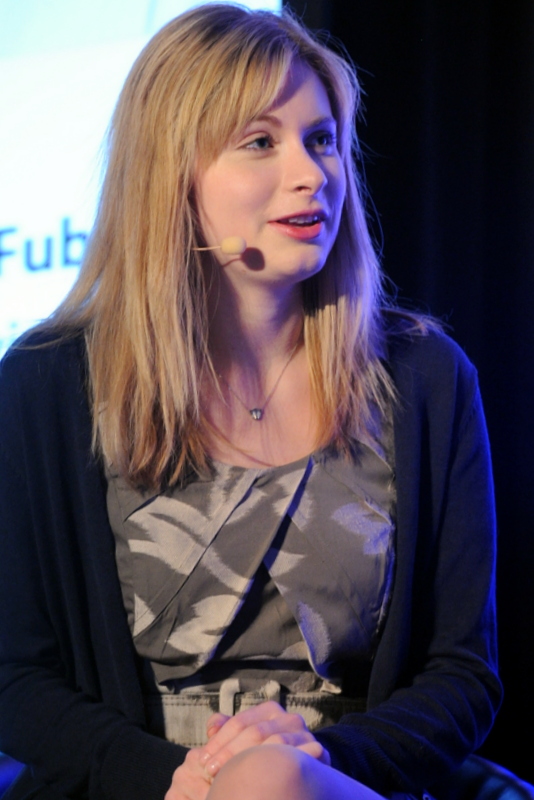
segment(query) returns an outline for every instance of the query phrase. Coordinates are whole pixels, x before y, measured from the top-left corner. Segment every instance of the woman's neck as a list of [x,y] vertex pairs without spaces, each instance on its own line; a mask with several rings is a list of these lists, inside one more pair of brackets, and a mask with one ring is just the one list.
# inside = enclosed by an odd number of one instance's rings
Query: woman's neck
[[285,291],[262,287],[248,287],[246,291],[236,292],[231,285],[226,285],[221,281],[215,297],[213,291],[210,300],[210,349],[216,371],[227,379],[243,376],[245,372],[249,381],[261,384],[268,378],[269,374],[287,360],[297,347],[302,335],[303,318],[301,288],[297,286]]
[[237,290],[222,278],[212,285],[209,300],[210,322],[210,350],[215,373],[215,383],[207,378],[204,394],[205,434],[209,453],[216,460],[243,466],[271,466],[290,463],[312,452],[316,443],[318,426],[311,398],[311,389],[307,359],[303,344],[303,313],[301,289],[298,284],[284,291],[277,287],[240,283]]

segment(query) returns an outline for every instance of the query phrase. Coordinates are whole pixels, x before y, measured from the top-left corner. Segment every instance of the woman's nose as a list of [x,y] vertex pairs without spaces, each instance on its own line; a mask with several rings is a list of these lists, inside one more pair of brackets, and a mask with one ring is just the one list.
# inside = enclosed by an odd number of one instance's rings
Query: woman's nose
[[328,182],[327,174],[319,156],[307,148],[303,143],[288,149],[287,158],[286,172],[289,188],[295,191],[307,192],[311,194],[315,194],[321,190]]

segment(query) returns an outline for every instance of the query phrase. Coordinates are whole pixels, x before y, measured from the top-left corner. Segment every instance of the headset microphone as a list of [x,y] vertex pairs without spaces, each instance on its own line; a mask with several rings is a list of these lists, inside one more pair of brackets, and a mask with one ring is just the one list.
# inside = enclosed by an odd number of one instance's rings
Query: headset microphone
[[210,250],[221,249],[222,253],[230,255],[241,255],[247,248],[247,243],[241,236],[231,236],[222,240],[220,246],[202,247],[191,248],[196,251],[206,251]]

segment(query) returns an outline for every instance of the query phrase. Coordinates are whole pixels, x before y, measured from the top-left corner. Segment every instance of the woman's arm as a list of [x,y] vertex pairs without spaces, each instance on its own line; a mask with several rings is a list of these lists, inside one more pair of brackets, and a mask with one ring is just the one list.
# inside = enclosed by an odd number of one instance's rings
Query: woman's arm
[[333,765],[378,791],[419,791],[430,786],[481,744],[491,726],[502,693],[497,675],[494,594],[495,560],[495,516],[488,442],[475,371],[462,353],[445,336],[432,334],[399,347],[393,357],[392,369],[400,397],[396,415],[395,435],[398,506],[397,564],[392,602],[384,633],[374,661],[370,687],[368,713],[344,718],[340,724],[316,733],[318,739],[330,752]]
[[34,786],[48,784],[50,797],[79,797],[133,800],[163,799],[175,769],[185,758],[185,750],[142,731],[143,709],[128,630],[120,602],[120,589],[114,571],[113,544],[102,498],[101,474],[90,453],[90,428],[83,374],[83,351],[78,341],[12,354],[0,367],[0,673],[0,748],[32,767],[32,776],[22,778]]

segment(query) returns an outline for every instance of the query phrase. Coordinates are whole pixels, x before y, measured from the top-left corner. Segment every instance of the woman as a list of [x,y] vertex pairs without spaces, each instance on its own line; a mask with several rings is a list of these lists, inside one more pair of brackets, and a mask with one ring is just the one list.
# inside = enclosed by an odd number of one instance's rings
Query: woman
[[217,4],[189,11],[166,26],[148,45],[132,69],[113,117],[107,173],[96,223],[79,281],[52,319],[6,356],[1,373],[0,497],[3,628],[0,640],[0,747],[29,765],[10,797],[198,800],[228,798],[360,798],[430,789],[483,741],[500,700],[494,645],[494,518],[487,443],[475,372],[463,354],[435,326],[384,307],[378,270],[350,152],[357,85],[349,65],[311,38],[293,19]]

